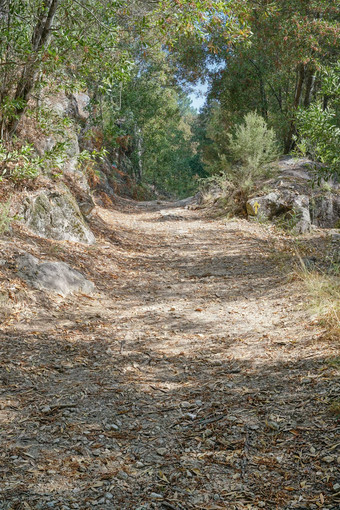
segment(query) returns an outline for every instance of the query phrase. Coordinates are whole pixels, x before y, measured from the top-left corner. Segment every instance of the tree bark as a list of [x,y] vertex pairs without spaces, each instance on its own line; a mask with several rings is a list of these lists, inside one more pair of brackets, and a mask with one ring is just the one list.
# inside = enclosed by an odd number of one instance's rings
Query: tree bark
[[297,78],[294,99],[293,105],[292,118],[289,129],[286,139],[285,144],[285,153],[289,153],[293,146],[293,136],[296,130],[295,125],[295,118],[294,120],[295,113],[301,103],[302,97],[303,87],[305,79],[305,68],[304,64],[300,63],[297,68]]
[[309,69],[306,74],[307,78],[306,80],[305,91],[304,105],[307,109],[311,103],[314,90],[315,86],[315,74],[314,69]]
[[60,0],[50,0],[45,2],[44,1],[44,6],[38,18],[38,21],[33,31],[32,40],[32,53],[27,63],[23,69],[16,90],[14,97],[15,100],[20,101],[20,105],[16,109],[15,116],[8,124],[7,129],[9,136],[13,136],[20,120],[25,111],[29,97],[35,84],[39,68],[38,64],[40,57],[40,53],[48,44],[51,31],[51,28]]
[[135,144],[136,156],[135,175],[137,183],[141,184],[142,180],[143,168],[142,164],[143,146],[143,142],[142,137],[141,130],[135,123],[134,130],[134,140]]

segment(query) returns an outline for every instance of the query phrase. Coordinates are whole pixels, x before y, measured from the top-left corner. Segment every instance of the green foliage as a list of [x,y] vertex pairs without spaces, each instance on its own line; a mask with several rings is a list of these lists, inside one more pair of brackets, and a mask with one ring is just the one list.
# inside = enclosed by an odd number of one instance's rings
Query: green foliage
[[297,125],[300,137],[297,146],[302,153],[310,155],[314,161],[319,161],[327,166],[323,174],[331,173],[336,175],[340,175],[340,128],[337,124],[336,114],[331,108],[324,110],[320,104],[313,104],[308,109],[299,111],[297,115]]
[[240,173],[246,173],[250,177],[254,177],[264,172],[267,164],[278,158],[279,154],[279,147],[273,128],[268,128],[264,119],[255,112],[247,114],[244,119],[244,123],[237,126],[234,134],[228,134],[230,152],[235,162],[241,164],[241,168]]
[[[304,154],[310,155],[313,160],[318,161],[324,164],[325,168],[319,171],[325,176],[332,174],[336,176],[340,176],[340,62],[332,68],[325,68],[321,74],[323,81],[318,100],[307,108],[299,110],[297,114],[297,126],[298,130],[297,143],[297,148]],[[327,98],[327,107],[325,104],[325,98]]]
[[6,177],[14,181],[36,178],[40,173],[43,159],[35,155],[34,147],[29,144],[25,144],[18,148],[14,148],[11,150],[0,141],[0,180]]

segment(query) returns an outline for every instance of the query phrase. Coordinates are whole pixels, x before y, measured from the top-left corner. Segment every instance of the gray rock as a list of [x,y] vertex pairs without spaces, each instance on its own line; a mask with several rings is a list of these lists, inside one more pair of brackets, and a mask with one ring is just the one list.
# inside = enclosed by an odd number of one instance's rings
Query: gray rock
[[27,197],[24,201],[21,213],[27,226],[34,232],[42,237],[58,240],[64,240],[89,244],[95,244],[95,237],[85,222],[76,201],[66,187],[63,189],[51,191],[48,190],[40,191],[36,194]]
[[51,291],[65,296],[71,293],[78,292],[89,294],[94,291],[95,288],[93,283],[85,278],[82,274],[63,262],[41,262],[35,257],[30,254],[26,253],[17,258],[18,275],[25,280],[28,284],[37,289]]
[[78,200],[78,205],[81,212],[84,216],[88,216],[92,211],[95,207],[95,203],[91,195],[85,195]]
[[73,93],[70,97],[70,100],[72,103],[74,110],[74,117],[78,120],[82,122],[86,122],[89,116],[89,111],[90,97],[86,94],[82,92],[75,92],[77,93]]
[[266,182],[266,187],[271,189],[268,193],[259,195],[248,200],[246,205],[248,216],[257,216],[262,219],[282,223],[298,234],[308,232],[313,226],[325,228],[333,228],[338,226],[340,218],[340,200],[339,185],[335,180],[323,181],[319,184],[316,183],[315,170],[317,165],[305,158],[300,159],[285,157],[278,163],[279,176]]
[[281,189],[268,193],[267,195],[255,197],[249,200],[246,205],[248,216],[257,216],[267,220],[272,220],[275,218],[282,217],[287,220],[287,224],[289,220],[293,230],[297,233],[304,233],[310,230],[311,220],[309,209],[309,198],[305,195],[300,195],[298,191],[287,189]]
[[339,226],[340,216],[340,194],[328,192],[315,196],[311,202],[311,207],[312,219],[313,223],[319,227],[324,228],[333,228]]

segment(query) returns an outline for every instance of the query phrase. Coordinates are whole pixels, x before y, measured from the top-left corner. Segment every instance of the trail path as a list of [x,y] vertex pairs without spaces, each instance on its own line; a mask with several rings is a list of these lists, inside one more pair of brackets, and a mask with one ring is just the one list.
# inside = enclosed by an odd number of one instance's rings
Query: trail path
[[201,213],[173,204],[123,202],[119,210],[97,209],[92,222],[98,238],[97,246],[86,248],[76,244],[51,242],[23,234],[8,245],[14,255],[19,247],[46,259],[65,260],[96,282],[97,296],[76,296],[66,299],[50,297],[23,287],[13,272],[11,283],[14,311],[5,323],[1,337],[1,439],[4,447],[1,454],[0,509],[138,509],[235,509],[340,509],[340,441],[335,417],[330,414],[328,400],[338,392],[334,367],[327,360],[335,354],[335,347],[319,339],[322,332],[305,309],[302,285],[282,271],[282,260],[289,264],[289,257],[270,229],[242,221],[207,220]]

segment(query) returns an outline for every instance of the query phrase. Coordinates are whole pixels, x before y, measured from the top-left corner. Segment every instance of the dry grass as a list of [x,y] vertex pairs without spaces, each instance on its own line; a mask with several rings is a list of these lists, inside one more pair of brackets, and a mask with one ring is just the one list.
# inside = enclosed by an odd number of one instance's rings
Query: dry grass
[[338,340],[340,339],[340,275],[326,272],[321,272],[317,270],[308,270],[300,257],[302,268],[300,275],[305,285],[309,295],[310,301],[310,306],[314,313],[322,323],[326,325],[329,332],[328,336]]

